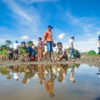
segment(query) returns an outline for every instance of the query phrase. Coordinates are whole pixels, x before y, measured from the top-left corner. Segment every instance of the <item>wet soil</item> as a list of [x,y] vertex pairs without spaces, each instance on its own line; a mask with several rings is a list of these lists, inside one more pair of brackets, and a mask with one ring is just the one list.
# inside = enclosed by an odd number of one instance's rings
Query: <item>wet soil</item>
[[85,55],[85,54],[80,56],[82,57],[79,59],[70,59],[67,61],[62,60],[64,61],[49,61],[47,60],[39,62],[41,61],[35,61],[27,62],[29,61],[23,62],[19,60],[13,61],[15,60],[3,60],[5,61],[1,60],[0,61],[0,67],[13,66],[19,65],[23,65],[26,64],[24,65],[35,64],[89,64],[95,66],[100,67],[100,56],[93,56]]

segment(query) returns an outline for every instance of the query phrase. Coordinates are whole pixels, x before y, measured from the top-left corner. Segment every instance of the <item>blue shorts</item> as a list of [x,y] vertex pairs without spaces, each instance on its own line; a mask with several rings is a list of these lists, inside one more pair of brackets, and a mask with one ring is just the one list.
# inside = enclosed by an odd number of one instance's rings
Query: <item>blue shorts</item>
[[53,42],[47,42],[47,51],[49,52],[53,52],[52,43]]

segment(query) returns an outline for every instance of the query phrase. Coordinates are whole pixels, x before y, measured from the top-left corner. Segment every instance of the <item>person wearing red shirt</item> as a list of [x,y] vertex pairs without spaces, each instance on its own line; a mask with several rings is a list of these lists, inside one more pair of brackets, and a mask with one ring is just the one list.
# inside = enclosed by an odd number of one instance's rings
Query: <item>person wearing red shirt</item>
[[53,43],[52,32],[51,32],[53,28],[50,24],[48,27],[48,30],[45,32],[43,40],[44,44],[46,41],[47,47],[47,52],[45,53],[45,57],[49,51],[50,61],[51,59],[51,55],[53,51],[52,44],[53,46]]

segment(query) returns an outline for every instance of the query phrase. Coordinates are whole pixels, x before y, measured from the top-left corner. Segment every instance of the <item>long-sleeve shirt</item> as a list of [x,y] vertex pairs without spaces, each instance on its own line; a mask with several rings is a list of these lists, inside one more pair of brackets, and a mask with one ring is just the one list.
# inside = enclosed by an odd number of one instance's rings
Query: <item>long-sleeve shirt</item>
[[44,41],[52,42],[53,41],[52,34],[51,32],[47,30],[44,35],[44,37],[43,41],[46,42]]

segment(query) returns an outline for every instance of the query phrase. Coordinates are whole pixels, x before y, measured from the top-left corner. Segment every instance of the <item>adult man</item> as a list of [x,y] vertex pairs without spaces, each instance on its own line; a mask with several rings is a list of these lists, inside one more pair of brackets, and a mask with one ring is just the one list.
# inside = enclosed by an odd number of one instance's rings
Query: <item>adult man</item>
[[18,58],[18,48],[19,46],[18,41],[14,41],[16,42],[13,44],[13,54],[14,60],[17,60]]
[[70,57],[71,59],[73,55],[74,58],[74,37],[71,37],[69,41],[70,45]]
[[49,51],[50,61],[51,59],[51,54],[53,51],[52,45],[53,43],[52,32],[51,32],[53,28],[50,24],[48,27],[48,30],[45,32],[43,42],[45,43],[46,41],[47,47],[47,51],[44,56],[46,56]]
[[100,56],[100,36],[99,34],[98,41],[98,53]]

